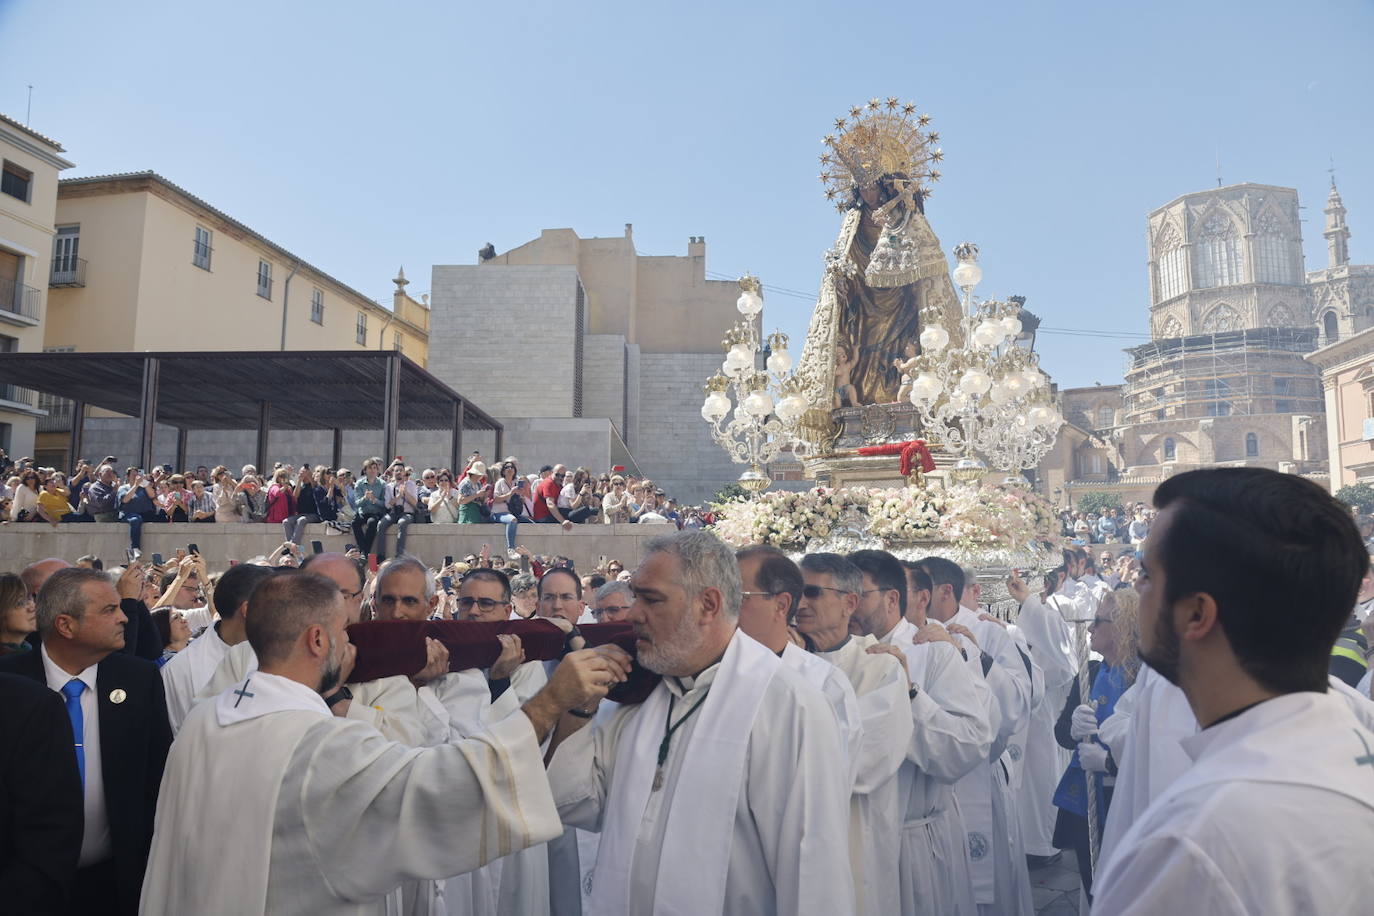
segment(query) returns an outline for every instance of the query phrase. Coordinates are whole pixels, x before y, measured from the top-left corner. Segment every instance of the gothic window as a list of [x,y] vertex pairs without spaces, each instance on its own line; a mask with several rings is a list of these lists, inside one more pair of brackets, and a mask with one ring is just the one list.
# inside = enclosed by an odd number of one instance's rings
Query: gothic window
[[1158,336],[1160,338],[1175,338],[1183,336],[1183,331],[1182,324],[1176,316],[1170,316],[1161,324]]
[[1234,223],[1224,212],[1216,211],[1203,223],[1196,246],[1195,280],[1197,288],[1207,288],[1234,285],[1243,282],[1244,266],[1243,242]]
[[1184,330],[1182,324],[1177,316],[1169,316],[1163,323],[1161,329],[1160,336],[1166,338],[1173,338],[1183,336]]
[[1254,244],[1257,282],[1292,285],[1297,282],[1293,268],[1292,246],[1286,237],[1280,220],[1271,210],[1262,213],[1257,223],[1258,232]]
[[1259,452],[1258,439],[1256,433],[1250,432],[1245,435],[1245,456],[1248,458],[1259,457]]
[[1323,315],[1322,322],[1323,332],[1327,342],[1333,342],[1339,339],[1338,321],[1334,311],[1328,311]]
[[1112,407],[1103,405],[1096,408],[1095,413],[1095,425],[1098,430],[1113,426],[1115,416],[1115,412]]
[[1203,333],[1220,333],[1230,331],[1241,330],[1243,325],[1240,315],[1235,309],[1224,303],[1216,306],[1205,317],[1202,324]]
[[1183,294],[1187,289],[1186,264],[1186,252],[1176,228],[1172,223],[1167,223],[1156,242],[1159,297],[1161,302]]
[[1176,444],[1174,438],[1170,437],[1164,440],[1163,447],[1163,461],[1168,462],[1176,461]]
[[1266,326],[1271,327],[1296,327],[1297,324],[1291,310],[1284,304],[1280,304],[1275,306],[1270,310]]

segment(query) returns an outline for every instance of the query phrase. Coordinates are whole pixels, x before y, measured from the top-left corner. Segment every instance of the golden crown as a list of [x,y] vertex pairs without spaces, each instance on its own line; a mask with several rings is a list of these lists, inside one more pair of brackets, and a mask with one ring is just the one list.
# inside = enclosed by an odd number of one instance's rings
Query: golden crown
[[915,103],[901,103],[893,96],[885,100],[873,99],[864,106],[851,107],[848,118],[836,118],[833,132],[823,138],[827,151],[819,156],[822,169],[819,178],[826,188],[825,195],[842,211],[850,206],[850,192],[871,186],[886,174],[902,174],[915,184],[922,196],[930,196],[930,185],[939,180],[940,172],[931,166],[943,160],[943,152],[938,148],[939,132],[923,130],[931,121],[929,114],[918,114]]

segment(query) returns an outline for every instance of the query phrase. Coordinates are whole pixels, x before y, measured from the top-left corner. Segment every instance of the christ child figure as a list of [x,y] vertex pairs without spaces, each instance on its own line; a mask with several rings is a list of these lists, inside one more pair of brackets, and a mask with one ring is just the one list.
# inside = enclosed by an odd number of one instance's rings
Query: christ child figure
[[903,346],[903,358],[893,359],[893,364],[902,375],[897,400],[900,402],[905,401],[911,396],[915,367],[916,369],[918,347],[914,341],[907,341]]
[[836,347],[835,380],[835,407],[858,406],[858,396],[856,387],[851,383],[851,374],[857,362],[857,357],[852,347],[847,344],[841,344]]

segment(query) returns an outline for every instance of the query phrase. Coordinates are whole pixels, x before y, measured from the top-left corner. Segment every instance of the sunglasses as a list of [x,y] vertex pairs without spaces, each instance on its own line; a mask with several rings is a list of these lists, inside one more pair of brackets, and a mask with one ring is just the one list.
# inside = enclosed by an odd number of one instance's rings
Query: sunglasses
[[832,587],[813,585],[805,585],[802,590],[803,596],[809,599],[815,599],[821,596],[822,591],[832,591],[844,595],[854,593],[843,589]]

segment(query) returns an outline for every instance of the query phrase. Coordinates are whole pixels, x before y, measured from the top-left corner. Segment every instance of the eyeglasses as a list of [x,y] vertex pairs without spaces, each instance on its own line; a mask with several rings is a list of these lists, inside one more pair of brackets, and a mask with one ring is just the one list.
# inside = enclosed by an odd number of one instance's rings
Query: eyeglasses
[[857,593],[862,597],[874,592],[894,591],[898,591],[898,589],[892,588],[874,588],[872,589],[864,589]]
[[553,476],[556,478],[563,478],[567,476],[567,474],[565,473],[555,473]]
[[776,596],[779,592],[763,591],[742,591],[740,596],[745,597],[759,596],[762,597],[771,597]]
[[459,607],[464,610],[469,610],[475,605],[480,608],[482,612],[489,612],[501,606],[507,606],[511,603],[507,601],[499,601],[487,598],[460,597],[457,602]]
[[360,588],[356,591],[350,591],[341,587],[339,590],[341,595],[348,600],[354,600],[358,598],[362,595],[364,588]]
[[809,599],[814,599],[821,596],[822,591],[827,590],[835,592],[843,595],[854,594],[854,592],[834,587],[811,585],[804,585],[802,590],[803,596]]
[[594,613],[598,616],[609,613],[616,613],[629,612],[631,605],[608,605],[595,610]]

